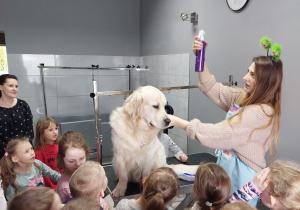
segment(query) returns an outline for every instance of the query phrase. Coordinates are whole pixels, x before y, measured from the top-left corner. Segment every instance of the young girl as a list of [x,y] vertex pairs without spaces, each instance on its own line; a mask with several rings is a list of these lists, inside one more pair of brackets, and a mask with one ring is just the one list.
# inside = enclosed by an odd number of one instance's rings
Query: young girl
[[[276,147],[279,134],[281,115],[281,86],[283,74],[283,65],[280,59],[266,56],[260,56],[253,59],[247,73],[244,77],[245,85],[244,89],[232,88],[221,84],[216,81],[214,76],[210,74],[208,67],[204,63],[204,71],[199,73],[199,85],[200,90],[222,109],[227,112],[226,119],[216,124],[204,123],[197,119],[194,119],[190,122],[172,115],[167,116],[171,119],[170,127],[174,125],[184,129],[189,137],[208,147],[216,149],[216,153],[218,157],[217,163],[225,169],[231,179],[232,185],[231,194],[253,178],[256,173],[266,167],[265,153],[269,148],[271,157],[276,154]],[[203,47],[196,36],[193,47],[194,53]],[[257,200],[251,200],[253,206],[256,206]]]
[[231,182],[229,177],[225,170],[222,167],[215,163],[201,163],[198,168],[195,177],[194,185],[193,189],[195,196],[198,200],[191,209],[194,210],[219,210],[226,202],[228,198],[230,192],[231,186]]
[[247,202],[239,201],[240,202],[230,203],[225,205],[220,209],[223,210],[256,210],[256,208],[255,208],[248,203]]
[[[56,121],[53,119],[48,117],[44,117],[39,120],[36,126],[36,132],[35,153],[36,159],[37,159],[49,166],[52,169],[61,173],[62,173],[62,170],[58,169],[56,162],[56,158],[58,151],[58,127]],[[57,183],[53,180],[49,179],[49,178],[44,176],[45,185],[46,187],[50,187],[56,190],[56,187]]]
[[19,138],[9,141],[4,155],[1,160],[1,169],[2,187],[4,191],[5,196],[8,201],[12,199],[13,196],[29,188],[40,186],[44,186],[43,176],[47,176],[56,181],[58,181],[61,176],[58,172],[54,171],[49,167],[40,161],[35,159],[35,154],[31,145],[28,138],[24,137],[25,138]]
[[20,193],[13,198],[8,204],[8,206],[7,210],[27,209],[34,210],[60,210],[64,206],[61,201],[60,198],[56,192],[52,189],[48,187],[35,187],[37,188],[33,188],[23,191],[25,192]]
[[174,143],[174,142],[170,137],[170,136],[166,134],[161,131],[158,135],[158,137],[161,143],[163,144],[165,149],[166,157],[168,157],[170,152],[179,160],[182,162],[186,162],[188,158],[189,157],[185,154],[183,152],[178,146],[178,145]]
[[162,167],[155,170],[145,179],[143,181],[143,191],[141,196],[137,200],[131,199],[130,200],[126,199],[122,199],[117,205],[116,210],[121,210],[125,209],[132,210],[153,210],[151,209],[160,210],[164,210],[166,205],[171,203],[175,196],[177,196],[179,191],[179,181],[177,176],[172,169],[166,167]]
[[[60,138],[58,144],[59,148],[57,156],[57,165],[59,169],[63,170],[63,173],[57,185],[57,192],[63,202],[72,197],[70,192],[69,183],[71,176],[79,167],[85,163],[87,159],[90,154],[90,150],[87,145],[85,141],[83,136],[79,132],[73,131],[68,131],[63,134]],[[103,209],[107,209],[108,205],[101,197],[100,199],[100,205]]]
[[69,181],[71,176],[75,171],[78,168],[85,163],[90,154],[90,150],[87,145],[83,137],[79,132],[73,131],[68,131],[61,136],[58,144],[59,148],[57,156],[57,165],[59,169],[63,170],[61,178],[57,184],[57,191],[63,203],[67,199],[72,197],[70,191],[69,185]]
[[238,200],[242,200],[247,202],[255,197],[259,196],[264,205],[271,209],[275,210],[284,209],[300,209],[300,169],[298,165],[292,162],[288,161],[280,160],[275,160],[269,167],[264,169],[257,174],[255,176],[251,181],[242,187],[238,190],[229,198],[229,202],[234,202]]

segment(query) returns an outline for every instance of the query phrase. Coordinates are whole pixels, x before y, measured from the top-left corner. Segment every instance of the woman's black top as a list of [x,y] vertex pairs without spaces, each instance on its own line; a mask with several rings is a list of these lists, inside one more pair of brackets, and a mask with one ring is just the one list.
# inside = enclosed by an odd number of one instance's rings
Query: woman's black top
[[17,99],[17,101],[16,105],[10,108],[8,108],[0,107],[0,158],[4,155],[6,146],[8,142],[12,139],[16,137],[19,137],[26,136],[32,141],[34,137],[33,124],[33,118],[29,105],[24,101],[20,99]]

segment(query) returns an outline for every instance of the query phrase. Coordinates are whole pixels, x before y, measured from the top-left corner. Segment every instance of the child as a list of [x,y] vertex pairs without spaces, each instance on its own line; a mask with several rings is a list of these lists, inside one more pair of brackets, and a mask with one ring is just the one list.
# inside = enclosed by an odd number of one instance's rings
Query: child
[[72,175],[69,184],[71,193],[73,198],[86,197],[87,197],[98,200],[98,206],[100,205],[104,210],[109,209],[107,205],[103,206],[103,204],[100,204],[100,198],[104,196],[104,192],[107,187],[108,181],[103,168],[99,163],[92,161],[88,161],[77,169]]
[[87,145],[83,137],[79,132],[73,131],[68,131],[62,135],[60,139],[58,144],[59,148],[57,156],[57,165],[59,169],[64,170],[62,176],[57,185],[57,191],[63,203],[67,199],[71,197],[69,186],[69,181],[71,176],[74,172],[79,167],[86,162],[86,160],[90,154],[90,150]]
[[62,209],[63,210],[99,210],[99,201],[91,198],[85,197],[80,197],[75,199],[74,199],[67,203]]
[[40,161],[35,159],[35,154],[30,143],[28,137],[18,138],[10,141],[7,145],[5,154],[1,160],[1,169],[2,187],[4,191],[5,196],[8,201],[12,199],[13,196],[27,189],[38,186],[44,186],[44,181],[42,176],[46,176],[58,181],[61,176],[58,172],[54,171],[49,167]]
[[[58,127],[56,121],[53,119],[48,117],[44,117],[39,120],[36,126],[36,133],[35,152],[36,158],[47,165],[52,169],[61,173],[62,173],[62,170],[59,170],[56,163],[56,158],[58,151]],[[56,190],[56,187],[57,183],[53,180],[49,179],[49,178],[44,176],[45,185],[46,187],[50,187]]]
[[64,206],[61,201],[59,196],[52,188],[46,187],[34,187],[36,188],[31,188],[20,193],[14,197],[13,198],[8,204],[8,209],[6,210],[26,209],[35,210],[58,210],[62,208]]
[[143,191],[141,196],[137,200],[131,199],[123,199],[117,204],[116,210],[121,210],[125,209],[132,210],[153,210],[151,209],[160,210],[164,210],[166,205],[171,203],[175,196],[177,196],[179,191],[179,182],[178,177],[172,169],[166,167],[162,167],[155,170],[142,182],[143,186]]
[[239,201],[239,202],[230,203],[225,205],[220,209],[223,210],[256,210],[256,208],[255,208],[251,205],[248,203],[243,201]]
[[158,135],[158,137],[161,142],[164,146],[166,154],[166,158],[167,157],[169,156],[169,152],[171,152],[176,158],[182,162],[186,162],[188,158],[183,152],[173,141],[168,135],[162,132],[161,131]]
[[[63,202],[72,197],[70,192],[69,183],[72,174],[82,165],[86,162],[86,160],[90,154],[90,150],[87,145],[83,137],[79,132],[73,131],[68,131],[62,135],[60,139],[58,144],[59,148],[57,156],[57,165],[59,169],[64,170],[63,174],[57,185],[57,192]],[[101,200],[104,206],[106,203],[102,198]]]
[[200,209],[205,210],[210,209],[219,210],[224,205],[228,198],[231,188],[231,182],[229,177],[225,170],[222,167],[215,163],[201,163],[198,168],[195,177],[194,185],[193,189],[194,193],[198,200],[191,209],[194,210],[198,210]]
[[242,199],[242,200],[247,201],[260,195],[261,200],[266,207],[273,209],[300,209],[300,169],[298,165],[289,161],[277,160],[270,165],[270,167],[263,170],[256,175],[251,182],[248,183],[232,195],[229,200],[231,202]]

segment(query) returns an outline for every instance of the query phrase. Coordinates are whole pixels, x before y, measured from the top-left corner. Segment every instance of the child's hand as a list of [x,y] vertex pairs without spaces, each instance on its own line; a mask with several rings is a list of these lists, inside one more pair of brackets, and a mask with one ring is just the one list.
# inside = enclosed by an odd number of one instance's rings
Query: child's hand
[[101,197],[100,198],[100,205],[103,209],[104,210],[109,210],[109,207],[105,200]]
[[182,153],[179,157],[179,158],[181,162],[186,162],[188,158],[186,154]]
[[266,168],[260,171],[260,172],[256,174],[252,180],[254,184],[261,192],[265,190],[267,188],[268,184],[268,176],[270,171],[269,167],[267,168]]
[[109,210],[109,206],[105,203],[103,203],[99,205],[104,209],[102,210]]

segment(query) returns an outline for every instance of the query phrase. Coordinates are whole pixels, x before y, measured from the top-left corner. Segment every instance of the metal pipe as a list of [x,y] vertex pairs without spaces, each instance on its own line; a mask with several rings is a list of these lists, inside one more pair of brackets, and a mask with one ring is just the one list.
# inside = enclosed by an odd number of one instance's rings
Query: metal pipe
[[45,112],[45,116],[47,116],[47,107],[46,98],[45,91],[44,76],[43,69],[43,65],[42,65],[40,66],[39,66],[41,74],[40,73],[41,77],[42,85],[43,92],[44,106]]
[[[106,96],[115,95],[130,94],[134,91],[132,90],[127,90],[123,91],[107,91],[94,93],[98,96]],[[162,91],[176,90],[185,89],[198,88],[197,84],[192,86],[181,86],[173,87],[157,88]]]
[[93,91],[95,95],[93,99],[94,104],[95,116],[96,134],[97,134],[96,139],[96,146],[97,160],[102,166],[102,135],[100,135],[99,115],[99,110],[98,97],[96,93],[97,93],[97,81],[94,80],[93,83]]
[[60,69],[79,69],[96,70],[120,70],[125,71],[129,70],[144,71],[148,71],[151,69],[147,68],[134,68],[118,67],[103,67],[99,68],[95,67],[73,67],[57,66],[38,66],[39,68]]

